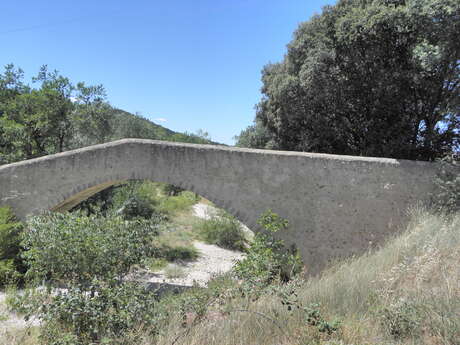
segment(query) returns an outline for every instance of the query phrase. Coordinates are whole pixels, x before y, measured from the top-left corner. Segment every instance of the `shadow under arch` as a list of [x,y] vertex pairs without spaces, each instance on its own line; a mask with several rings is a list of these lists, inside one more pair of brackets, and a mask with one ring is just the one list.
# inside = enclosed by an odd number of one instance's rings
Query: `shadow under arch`
[[100,192],[111,187],[125,182],[134,181],[148,181],[158,183],[171,184],[185,190],[190,191],[210,201],[218,208],[224,210],[237,219],[242,224],[248,228],[251,232],[255,232],[259,230],[257,223],[251,222],[250,225],[248,221],[241,218],[241,213],[231,207],[231,205],[223,200],[212,196],[190,184],[174,181],[173,183],[169,178],[162,181],[145,178],[124,178],[126,179],[112,180],[92,185],[91,184],[87,184],[75,187],[71,192],[62,196],[64,199],[54,206],[49,207],[49,210],[53,212],[64,212],[69,211],[84,201]]

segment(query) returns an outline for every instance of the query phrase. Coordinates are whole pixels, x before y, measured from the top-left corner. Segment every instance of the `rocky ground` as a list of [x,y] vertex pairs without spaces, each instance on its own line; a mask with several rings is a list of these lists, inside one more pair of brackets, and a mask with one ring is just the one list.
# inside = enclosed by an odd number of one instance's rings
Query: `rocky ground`
[[[204,287],[211,277],[229,271],[236,261],[244,257],[244,253],[221,248],[215,245],[212,245],[197,241],[193,241],[193,246],[199,251],[200,255],[198,259],[194,261],[178,264],[172,263],[162,270],[154,273],[146,271],[142,272],[143,278],[146,282],[155,284],[164,283],[176,286],[190,286],[197,284]],[[197,218],[208,219],[217,213],[217,209],[209,204],[202,203],[198,203],[193,206],[193,213]],[[250,231],[244,224],[245,231]],[[170,277],[176,274],[176,277]]]

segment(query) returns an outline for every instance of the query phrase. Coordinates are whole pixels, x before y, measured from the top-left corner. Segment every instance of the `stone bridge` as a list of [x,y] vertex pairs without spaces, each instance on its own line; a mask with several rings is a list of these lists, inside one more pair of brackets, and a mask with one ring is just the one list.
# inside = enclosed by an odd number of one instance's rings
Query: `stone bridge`
[[432,182],[436,172],[436,165],[431,163],[390,159],[248,149],[206,145],[187,144],[137,139],[126,139],[11,164],[0,166],[0,204],[10,205],[20,218],[47,210],[63,211],[68,210],[86,198],[112,185],[131,179],[144,179],[173,184],[200,194],[235,216],[252,229],[258,230],[256,222],[260,214],[269,208],[291,222],[289,230],[279,235],[288,243],[297,245],[311,274],[317,273],[330,260],[362,252],[379,243],[390,234],[399,230],[406,223],[408,207],[427,200],[434,187]]

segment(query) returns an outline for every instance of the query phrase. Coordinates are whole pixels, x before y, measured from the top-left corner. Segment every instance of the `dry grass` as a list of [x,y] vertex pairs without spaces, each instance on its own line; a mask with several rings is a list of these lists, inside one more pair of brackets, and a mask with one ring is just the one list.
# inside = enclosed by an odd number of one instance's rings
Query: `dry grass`
[[39,328],[36,326],[32,326],[25,328],[7,328],[9,329],[0,328],[0,344],[5,345],[35,345],[39,343],[38,339],[39,333]]
[[[460,216],[449,219],[416,210],[406,232],[390,241],[379,250],[345,262],[328,270],[320,277],[303,282],[298,290],[300,302],[304,305],[319,303],[322,315],[328,320],[339,319],[343,323],[339,331],[329,336],[306,324],[304,314],[299,311],[289,312],[276,296],[268,295],[249,305],[247,301],[232,301],[232,306],[225,309],[249,309],[249,312],[231,312],[223,319],[211,320],[205,319],[186,329],[185,334],[176,340],[176,344],[255,344],[275,345],[280,344],[411,344],[460,345]],[[159,339],[158,344],[171,344],[184,330],[180,322],[171,322],[168,331]]]

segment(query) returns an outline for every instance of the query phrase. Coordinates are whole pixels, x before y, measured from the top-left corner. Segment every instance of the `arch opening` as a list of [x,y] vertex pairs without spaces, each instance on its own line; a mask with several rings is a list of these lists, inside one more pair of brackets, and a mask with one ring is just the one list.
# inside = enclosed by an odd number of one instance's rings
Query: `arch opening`
[[[165,282],[172,285],[190,286],[195,281],[204,286],[213,275],[231,270],[235,261],[244,257],[243,251],[248,247],[254,233],[228,211],[221,208],[206,197],[180,186],[140,179],[130,179],[123,181],[110,181],[86,188],[55,206],[50,210],[59,212],[68,211],[73,212],[77,210],[87,215],[94,214],[105,217],[120,216],[130,219],[137,216],[142,218],[161,219],[160,231],[156,242],[158,256],[147,262],[147,270],[142,271],[143,279],[151,283]],[[228,236],[222,233],[227,230]],[[207,262],[205,267],[203,261]]]

